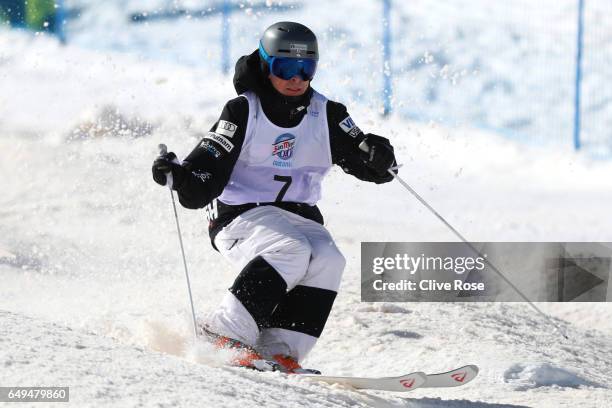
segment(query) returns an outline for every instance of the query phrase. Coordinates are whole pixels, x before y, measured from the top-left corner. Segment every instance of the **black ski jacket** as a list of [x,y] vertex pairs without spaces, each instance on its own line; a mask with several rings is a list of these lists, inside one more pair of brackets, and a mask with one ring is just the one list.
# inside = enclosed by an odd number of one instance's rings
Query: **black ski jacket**
[[[172,186],[177,191],[180,203],[187,208],[196,209],[205,207],[221,194],[229,180],[234,166],[239,156],[244,138],[248,120],[249,107],[247,99],[239,96],[227,102],[218,121],[210,128],[213,133],[218,124],[222,120],[235,126],[231,141],[234,145],[229,152],[221,144],[210,138],[203,139],[184,160],[182,166],[186,170],[180,184]],[[313,91],[310,87],[304,95],[295,97],[284,96],[275,90],[267,77],[267,67],[261,61],[257,50],[252,53],[237,60],[233,82],[238,95],[250,90],[258,96],[265,114],[271,122],[280,127],[296,127],[306,113]],[[363,154],[357,145],[366,137],[356,125],[349,135],[339,124],[350,117],[344,104],[328,100],[327,105],[327,114],[332,162],[342,168],[345,172],[365,181],[374,182],[378,184],[388,182],[394,178],[390,175],[379,176],[365,165]],[[215,234],[241,213],[259,205],[274,205],[323,224],[323,218],[318,208],[304,203],[279,202],[275,203],[255,203],[233,206],[225,204],[217,200],[216,205],[208,208],[209,229],[213,246]],[[387,139],[376,137],[389,143]]]

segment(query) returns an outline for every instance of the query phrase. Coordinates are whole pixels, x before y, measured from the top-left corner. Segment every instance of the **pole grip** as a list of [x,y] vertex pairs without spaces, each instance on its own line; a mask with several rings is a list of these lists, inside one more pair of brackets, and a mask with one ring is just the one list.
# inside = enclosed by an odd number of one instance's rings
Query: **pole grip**
[[358,145],[359,149],[363,151],[364,152],[369,153],[370,148],[369,147],[365,141],[365,140],[366,139],[362,140],[360,144]]

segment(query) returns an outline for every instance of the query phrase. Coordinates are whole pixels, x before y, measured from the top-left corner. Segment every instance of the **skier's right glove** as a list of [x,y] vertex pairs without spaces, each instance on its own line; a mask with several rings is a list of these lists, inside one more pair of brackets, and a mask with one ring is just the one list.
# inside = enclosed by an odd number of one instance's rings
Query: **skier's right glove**
[[[168,152],[157,157],[153,163],[152,170],[152,175],[155,182],[163,186],[168,185],[171,189],[181,185],[185,177],[186,170],[181,165],[174,152]],[[172,177],[167,177],[169,175]]]

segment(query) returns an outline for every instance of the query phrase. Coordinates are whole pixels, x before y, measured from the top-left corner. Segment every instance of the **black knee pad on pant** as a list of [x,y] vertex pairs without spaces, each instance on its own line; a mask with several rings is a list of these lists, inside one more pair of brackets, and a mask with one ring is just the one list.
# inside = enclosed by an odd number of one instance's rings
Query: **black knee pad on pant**
[[252,316],[260,330],[270,325],[270,318],[273,312],[281,300],[285,296],[287,289],[287,284],[280,274],[266,261],[261,257],[257,257],[247,264],[236,278],[233,285],[229,289],[232,294],[237,298]]
[[319,338],[329,316],[334,301],[337,294],[335,291],[307,286],[298,285],[286,294],[282,299],[273,313],[269,323],[269,327],[274,328],[280,328],[304,333]]

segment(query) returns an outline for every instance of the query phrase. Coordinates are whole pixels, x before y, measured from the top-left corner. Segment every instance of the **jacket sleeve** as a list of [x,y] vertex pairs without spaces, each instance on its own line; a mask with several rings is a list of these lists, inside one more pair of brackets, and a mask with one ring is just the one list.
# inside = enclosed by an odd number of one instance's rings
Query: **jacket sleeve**
[[181,205],[187,208],[193,209],[202,208],[220,195],[228,182],[234,166],[239,156],[245,136],[248,119],[248,102],[246,98],[240,96],[226,103],[219,119],[188,156],[184,159],[182,166],[185,171],[185,176],[180,185],[175,186]]
[[[361,180],[381,184],[393,180],[393,176],[389,174],[381,177],[367,167],[363,158],[363,153],[357,146],[367,137],[354,122],[348,113],[346,107],[342,104],[337,102],[327,101],[327,114],[332,158],[332,162],[341,167],[343,171]],[[388,142],[388,139],[380,138],[383,139]]]

